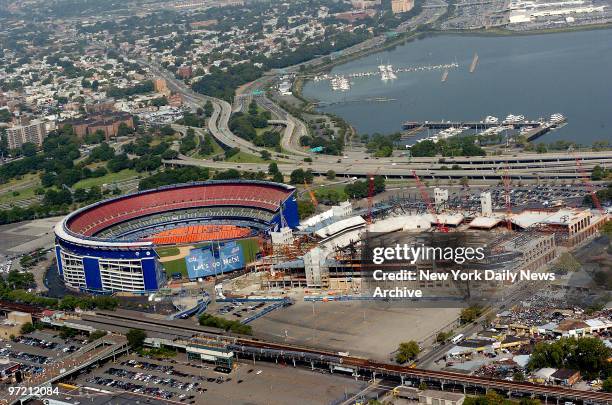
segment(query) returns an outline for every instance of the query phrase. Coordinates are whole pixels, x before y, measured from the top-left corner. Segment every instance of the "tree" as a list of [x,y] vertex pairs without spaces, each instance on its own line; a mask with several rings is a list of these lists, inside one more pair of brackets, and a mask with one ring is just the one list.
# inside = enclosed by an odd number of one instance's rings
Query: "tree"
[[462,310],[460,314],[460,320],[462,324],[473,322],[480,316],[482,312],[482,308],[481,307],[476,305],[472,305],[472,306],[462,309]]
[[602,390],[605,392],[612,392],[612,375],[604,380],[602,386]]
[[417,342],[413,341],[404,342],[400,343],[396,356],[396,361],[401,364],[411,360],[415,359],[421,350]]
[[313,179],[312,173],[308,170],[309,171],[304,171],[304,170],[300,168],[292,171],[290,175],[290,183],[293,184],[303,184],[304,182],[309,183],[311,183]]
[[271,181],[278,183],[283,183],[284,181],[284,177],[281,172],[277,172],[275,173],[274,173],[271,179]]
[[298,202],[298,214],[300,219],[304,219],[309,217],[315,213],[315,207],[313,203],[311,201],[307,200],[301,200],[299,201]]
[[37,147],[34,143],[30,142],[26,142],[21,145],[21,151],[24,156],[29,157],[30,157],[35,155],[37,151]]
[[596,165],[593,169],[591,175],[591,180],[597,181],[601,180],[606,176],[606,172],[600,165]]
[[35,326],[30,322],[27,322],[23,324],[20,330],[21,334],[27,334],[32,332],[36,330]]
[[273,162],[268,165],[268,174],[273,175],[279,172],[278,166],[276,162]]
[[544,342],[536,344],[529,362],[527,366],[529,370],[545,367],[562,368],[566,368],[578,370],[587,378],[594,378],[609,375],[612,370],[612,366],[607,362],[612,352],[610,348],[606,347],[602,340],[592,337],[583,337],[579,338],[571,337],[569,338],[562,338],[553,342]]
[[519,401],[519,405],[540,405],[541,403],[538,399],[530,398],[523,398]]
[[540,153],[545,153],[547,152],[547,148],[545,144],[543,143],[539,143],[536,147],[536,152],[542,154]]
[[161,126],[160,131],[161,135],[166,136],[170,136],[174,135],[175,132],[173,128],[169,125],[166,125],[162,127]]
[[175,150],[169,149],[168,149],[164,151],[161,156],[163,160],[170,160],[178,158],[179,154],[179,152]]
[[254,101],[256,100],[252,100],[249,105],[248,107],[248,111],[249,115],[256,115],[258,114],[258,110],[257,103]]
[[331,170],[328,170],[326,174],[326,178],[331,181],[333,181],[336,177],[336,172],[330,169]]
[[106,336],[107,332],[102,330],[96,330],[92,332],[91,332],[88,338],[88,342],[92,342],[102,337]]
[[9,273],[6,279],[7,284],[14,289],[27,289],[35,286],[35,280],[33,274],[28,272],[22,273],[12,269]]
[[262,150],[260,153],[262,159],[266,160],[270,160],[271,159],[271,155],[269,151],[265,150]]
[[214,107],[211,101],[209,100],[208,99],[204,106],[204,113],[206,117],[210,117],[212,114],[214,110]]
[[572,254],[568,252],[564,252],[552,266],[552,270],[557,274],[563,275],[568,273],[577,271],[581,268],[581,264],[576,260]]
[[441,343],[445,343],[449,338],[452,333],[453,332],[439,332],[436,337],[436,342]]
[[140,329],[131,329],[127,332],[126,337],[129,344],[133,349],[137,350],[143,347],[145,339],[147,338],[146,332]]
[[126,136],[131,134],[134,132],[132,128],[130,128],[127,124],[122,122],[119,125],[117,133],[117,136],[121,137],[122,136]]
[[221,172],[217,172],[214,177],[215,180],[223,180],[240,179],[241,176],[239,171],[235,169],[230,169]]

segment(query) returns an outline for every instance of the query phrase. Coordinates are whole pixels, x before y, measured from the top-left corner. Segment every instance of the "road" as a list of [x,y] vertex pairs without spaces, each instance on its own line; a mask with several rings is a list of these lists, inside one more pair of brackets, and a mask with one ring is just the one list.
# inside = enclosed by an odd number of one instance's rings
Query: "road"
[[[227,101],[197,93],[192,90],[180,80],[176,79],[172,73],[153,63],[141,59],[136,60],[142,65],[148,67],[153,74],[166,80],[168,88],[173,92],[181,95],[185,104],[194,110],[204,105],[209,100],[213,105],[213,112],[208,123],[208,128],[212,136],[221,144],[229,148],[237,148],[246,153],[259,155],[263,151],[270,151],[262,147],[255,146],[254,144],[232,133],[229,127],[229,120],[232,113],[232,107]],[[278,159],[287,158],[277,153],[272,153],[272,156]]]
[[[460,333],[467,337],[472,335],[482,329],[482,323],[486,322],[488,315],[496,313],[504,307],[511,307],[522,300],[527,298],[540,288],[541,283],[535,284],[530,284],[526,289],[523,283],[514,285],[512,291],[507,295],[503,301],[499,302],[485,310],[478,319],[473,322],[455,330],[455,335]],[[430,351],[419,357],[418,362],[419,367],[427,369],[431,369],[433,363],[442,357],[454,344],[450,342],[446,343],[433,348]]]
[[[577,181],[583,178],[574,158],[565,154],[523,154],[503,157],[497,156],[466,158],[447,158],[441,161],[439,157],[429,158],[414,158],[398,157],[371,159],[359,152],[347,152],[346,156],[315,155],[312,163],[300,162],[299,167],[312,170],[313,174],[324,175],[331,169],[339,176],[362,177],[373,174],[383,175],[389,178],[407,179],[412,177],[413,170],[424,179],[458,180],[463,177],[475,180],[501,181],[506,169],[509,178],[519,181],[530,180],[556,180]],[[163,163],[180,166],[200,166],[221,169],[235,168],[248,171],[266,171],[268,163],[243,163],[238,166],[231,162],[216,162],[189,158],[182,160],[168,160]],[[595,166],[610,167],[612,163],[612,151],[605,152],[582,152],[582,166],[587,172]],[[289,162],[278,161],[279,170],[284,174],[290,174],[296,167],[296,161],[289,158]]]

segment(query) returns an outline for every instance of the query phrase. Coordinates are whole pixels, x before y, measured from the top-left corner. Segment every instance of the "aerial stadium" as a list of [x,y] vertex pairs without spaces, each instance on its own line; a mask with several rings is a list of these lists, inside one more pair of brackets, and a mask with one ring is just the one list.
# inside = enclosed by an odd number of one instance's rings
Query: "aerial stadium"
[[55,226],[56,245],[55,249],[59,273],[68,288],[95,293],[124,292],[142,294],[158,291],[170,277],[185,277],[194,280],[231,272],[242,269],[259,254],[259,241],[281,226],[294,228],[299,225],[295,188],[284,184],[261,181],[227,180],[174,185],[140,192],[102,201],[82,208],[67,216]]

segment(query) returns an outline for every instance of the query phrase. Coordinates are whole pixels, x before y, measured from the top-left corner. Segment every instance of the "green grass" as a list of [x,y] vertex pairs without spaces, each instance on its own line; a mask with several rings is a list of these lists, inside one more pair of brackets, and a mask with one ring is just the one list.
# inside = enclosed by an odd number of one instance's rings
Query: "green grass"
[[174,273],[181,273],[184,278],[188,278],[187,266],[186,265],[185,258],[180,258],[182,259],[178,259],[166,262],[161,263],[168,277],[171,278]]
[[23,200],[33,198],[35,195],[35,190],[41,186],[37,184],[32,186],[17,190],[16,191],[20,194],[16,195],[13,195],[13,191],[7,191],[0,195],[0,203],[4,204],[8,203],[12,203]]
[[199,142],[198,145],[198,150],[194,153],[192,157],[197,158],[206,158],[220,154],[224,152],[223,148],[216,142],[215,138],[211,136],[212,141],[213,151],[211,154],[204,155],[199,152]]
[[109,184],[137,177],[138,176],[137,172],[131,169],[126,169],[116,173],[108,173],[107,175],[97,178],[90,178],[81,180],[74,185],[73,189],[81,188],[88,189],[94,186],[101,186],[104,184]]
[[258,156],[246,153],[246,152],[241,151],[228,159],[226,159],[227,162],[244,163],[270,163],[274,161],[272,160],[267,161]]
[[164,247],[162,248],[158,248],[156,249],[156,253],[161,257],[165,257],[172,256],[176,255],[180,253],[180,250],[176,247]]

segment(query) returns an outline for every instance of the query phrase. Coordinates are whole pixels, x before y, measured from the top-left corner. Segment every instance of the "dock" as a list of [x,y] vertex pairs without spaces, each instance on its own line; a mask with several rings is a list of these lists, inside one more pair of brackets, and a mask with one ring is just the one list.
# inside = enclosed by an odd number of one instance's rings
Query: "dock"
[[477,121],[426,121],[424,122],[408,121],[402,124],[402,128],[405,130],[409,130],[421,127],[425,129],[438,129],[459,128],[464,127],[472,129],[484,129],[496,127],[503,125],[512,126],[517,129],[521,128],[530,127],[536,128],[541,126],[544,124],[539,121],[533,121],[507,122],[497,123]]
[[478,53],[475,53],[473,59],[469,68],[469,72],[473,74],[477,66],[479,58],[477,54]]

